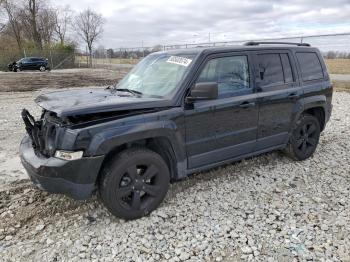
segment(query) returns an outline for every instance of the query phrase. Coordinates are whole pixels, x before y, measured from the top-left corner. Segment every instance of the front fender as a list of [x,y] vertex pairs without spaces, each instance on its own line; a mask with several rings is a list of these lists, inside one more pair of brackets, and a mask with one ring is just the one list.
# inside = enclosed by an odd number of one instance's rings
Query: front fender
[[109,153],[110,151],[119,146],[126,143],[140,140],[149,138],[162,137],[167,138],[170,142],[172,146],[173,150],[178,161],[183,161],[186,157],[184,146],[184,142],[180,131],[175,122],[170,120],[161,121],[157,121],[149,122],[145,122],[133,125],[121,126],[114,128],[105,129],[94,136],[88,148],[87,153],[90,155],[104,155]]

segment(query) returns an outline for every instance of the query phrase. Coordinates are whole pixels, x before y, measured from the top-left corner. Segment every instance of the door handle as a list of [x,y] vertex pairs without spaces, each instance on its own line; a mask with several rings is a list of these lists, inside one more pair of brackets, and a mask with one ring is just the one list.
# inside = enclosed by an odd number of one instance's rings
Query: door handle
[[254,107],[255,106],[255,102],[251,102],[246,101],[244,102],[243,102],[238,106],[242,108],[247,108]]
[[296,93],[290,93],[288,96],[288,98],[293,99],[297,98],[300,96]]

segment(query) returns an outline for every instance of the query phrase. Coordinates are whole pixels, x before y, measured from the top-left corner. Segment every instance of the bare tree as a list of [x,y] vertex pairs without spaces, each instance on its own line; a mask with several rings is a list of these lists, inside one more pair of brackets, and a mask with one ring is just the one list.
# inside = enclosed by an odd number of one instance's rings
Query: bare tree
[[4,0],[0,0],[0,33],[2,32],[6,25],[5,21],[6,17],[5,19],[4,14],[3,6]]
[[[56,23],[56,10],[51,7],[49,0],[0,0],[0,21],[0,29],[4,27],[4,33],[16,40],[18,47],[21,51],[25,42],[34,42],[36,48],[40,50],[43,49],[43,45],[50,46],[54,38]],[[4,21],[4,26],[1,25],[1,21]],[[1,17],[5,15],[4,19]]]
[[18,7],[14,1],[2,0],[1,4],[8,18],[8,24],[14,37],[16,40],[19,49],[21,50],[22,48],[22,26],[20,22],[17,18],[20,15],[21,11]]
[[42,42],[50,46],[53,39],[54,31],[55,33],[56,18],[56,14],[54,9],[44,8],[39,12],[37,20],[39,21],[37,23],[40,29],[40,33]]
[[152,48],[152,52],[157,52],[163,50],[163,46],[159,44],[157,45],[156,45]]
[[0,32],[1,34],[4,30],[6,26],[6,23],[4,23],[0,22]]
[[39,13],[43,8],[45,4],[44,0],[24,0],[23,5],[23,11],[22,22],[26,29],[27,34],[29,34],[31,39],[33,40],[35,44],[38,49],[43,49],[42,35],[42,29],[40,26],[39,17]]
[[92,65],[92,51],[93,45],[98,38],[102,35],[103,29],[104,20],[101,15],[95,12],[88,8],[84,11],[80,13],[76,16],[74,26],[75,30],[77,33],[87,45],[89,52],[89,58],[90,68]]
[[4,17],[4,13],[2,9],[1,8],[2,2],[0,2],[0,33],[2,33],[6,26],[6,18]]
[[72,21],[72,12],[68,5],[67,7],[56,9],[55,16],[55,24],[54,31],[57,36],[59,40],[61,45],[63,45],[65,41],[67,32],[68,31]]

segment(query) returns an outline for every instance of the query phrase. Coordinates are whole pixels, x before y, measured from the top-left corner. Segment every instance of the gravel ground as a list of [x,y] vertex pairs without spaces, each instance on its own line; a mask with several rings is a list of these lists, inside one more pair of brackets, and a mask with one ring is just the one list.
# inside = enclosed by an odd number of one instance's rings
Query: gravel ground
[[189,259],[193,261],[211,260],[218,261],[303,261],[307,260],[324,261],[350,261],[350,139],[350,93],[340,92],[334,94],[332,117],[320,139],[320,145],[312,158],[302,162],[293,161],[279,152],[266,154],[207,172],[194,175],[184,181],[173,184],[163,204],[149,216],[135,221],[124,221],[113,217],[95,198],[89,201],[75,201],[60,195],[50,195],[35,188],[26,180],[19,181],[23,176],[19,162],[7,163],[17,157],[19,139],[24,133],[22,124],[18,120],[19,109],[25,104],[32,110],[34,106],[31,101],[39,92],[0,94],[1,103],[0,114],[1,127],[0,142],[0,184],[4,185],[0,193],[0,261],[156,261],[161,260],[180,261]]

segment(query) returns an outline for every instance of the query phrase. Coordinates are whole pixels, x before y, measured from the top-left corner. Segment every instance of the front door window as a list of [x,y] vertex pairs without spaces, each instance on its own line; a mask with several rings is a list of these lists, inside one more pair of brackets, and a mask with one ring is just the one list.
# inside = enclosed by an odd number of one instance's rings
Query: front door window
[[218,82],[218,88],[219,98],[223,98],[247,94],[252,93],[252,89],[250,85],[248,62],[247,56],[243,55],[238,56],[234,56],[217,58],[210,60],[202,71],[197,81],[198,82]]

